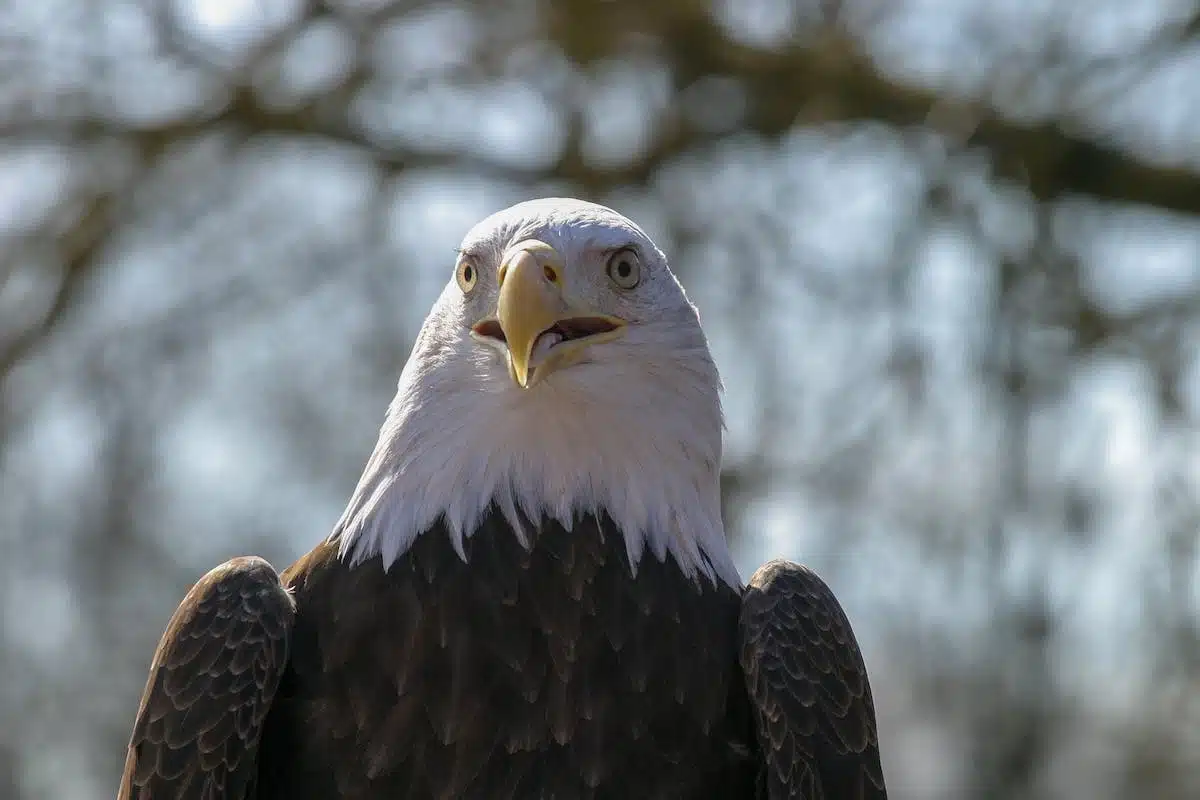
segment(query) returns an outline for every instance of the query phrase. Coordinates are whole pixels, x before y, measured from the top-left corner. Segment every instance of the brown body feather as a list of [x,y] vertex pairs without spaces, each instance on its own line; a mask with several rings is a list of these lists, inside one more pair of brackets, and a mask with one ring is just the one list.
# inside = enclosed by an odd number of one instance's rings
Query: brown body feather
[[204,577],[180,607],[159,646],[130,746],[120,798],[338,799],[401,798],[883,798],[873,710],[860,654],[840,609],[816,576],[791,564],[754,576],[745,603],[735,589],[685,577],[673,560],[659,561],[649,554],[631,571],[623,538],[607,518],[586,517],[568,531],[552,521],[528,527],[536,535],[531,550],[523,549],[500,515],[491,513],[467,543],[467,562],[457,556],[444,529],[429,530],[386,572],[377,558],[353,567],[338,558],[336,540],[320,545],[285,572],[282,579],[295,601],[295,615],[280,582],[261,560],[237,560]]

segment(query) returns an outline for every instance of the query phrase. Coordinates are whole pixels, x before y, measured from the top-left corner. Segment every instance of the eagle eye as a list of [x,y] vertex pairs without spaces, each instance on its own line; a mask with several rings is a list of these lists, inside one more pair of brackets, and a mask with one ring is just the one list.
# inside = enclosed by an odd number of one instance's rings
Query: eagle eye
[[611,280],[621,289],[633,289],[639,284],[641,277],[641,262],[636,252],[631,248],[624,248],[617,251],[610,256],[607,263],[607,272]]
[[464,294],[469,294],[474,288],[478,280],[478,267],[474,260],[468,257],[463,259],[459,264],[456,270],[456,278],[459,286]]

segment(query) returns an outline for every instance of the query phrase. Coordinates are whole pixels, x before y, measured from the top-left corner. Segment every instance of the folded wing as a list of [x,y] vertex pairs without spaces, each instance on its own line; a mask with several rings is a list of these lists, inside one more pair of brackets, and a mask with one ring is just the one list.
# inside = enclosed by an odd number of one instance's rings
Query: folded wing
[[208,573],[194,586],[173,615],[155,653],[130,742],[118,800],[201,800],[237,800],[253,797],[256,753],[262,726],[287,663],[289,637],[294,617],[294,605],[273,567],[258,557],[232,559]]
[[759,797],[774,800],[884,800],[886,794],[879,755],[875,712],[865,665],[850,624],[832,592],[816,574],[804,566],[785,561],[771,561],[755,572],[744,593],[740,622],[740,659],[755,717],[757,737],[765,761],[759,780]]

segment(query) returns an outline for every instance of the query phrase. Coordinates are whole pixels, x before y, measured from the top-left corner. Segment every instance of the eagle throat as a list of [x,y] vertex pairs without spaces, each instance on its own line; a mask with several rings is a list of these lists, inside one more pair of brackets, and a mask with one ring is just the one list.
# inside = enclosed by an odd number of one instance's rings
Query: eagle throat
[[449,392],[437,403],[422,397],[429,385],[413,379],[408,368],[362,477],[334,531],[341,557],[357,565],[379,554],[386,569],[405,553],[420,535],[448,535],[458,555],[466,561],[465,541],[475,534],[489,511],[496,510],[523,547],[533,547],[535,527],[548,519],[570,531],[587,514],[609,518],[624,539],[629,564],[635,569],[647,552],[660,561],[673,558],[687,577],[702,576],[738,589],[742,584],[726,540],[720,505],[720,414],[717,399],[695,405],[716,410],[695,414],[678,402],[625,408],[585,380],[568,381],[569,369],[554,386],[540,387],[513,401],[470,392]]

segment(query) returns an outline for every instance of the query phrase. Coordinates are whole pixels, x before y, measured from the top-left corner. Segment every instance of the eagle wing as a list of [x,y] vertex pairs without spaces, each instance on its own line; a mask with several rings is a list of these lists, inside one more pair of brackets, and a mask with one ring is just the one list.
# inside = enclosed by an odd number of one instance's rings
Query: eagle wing
[[258,557],[233,558],[202,577],[190,591],[172,617],[156,650],[130,742],[118,800],[169,800],[237,800],[253,797],[257,748],[262,725],[287,663],[289,638],[294,616],[294,604],[271,565]]
[[865,665],[847,617],[829,587],[809,568],[785,560],[767,562],[752,577],[744,594],[740,618],[740,660],[753,710],[758,739],[764,761],[759,783],[759,797],[774,800],[884,800],[886,793],[879,756],[875,711]]

